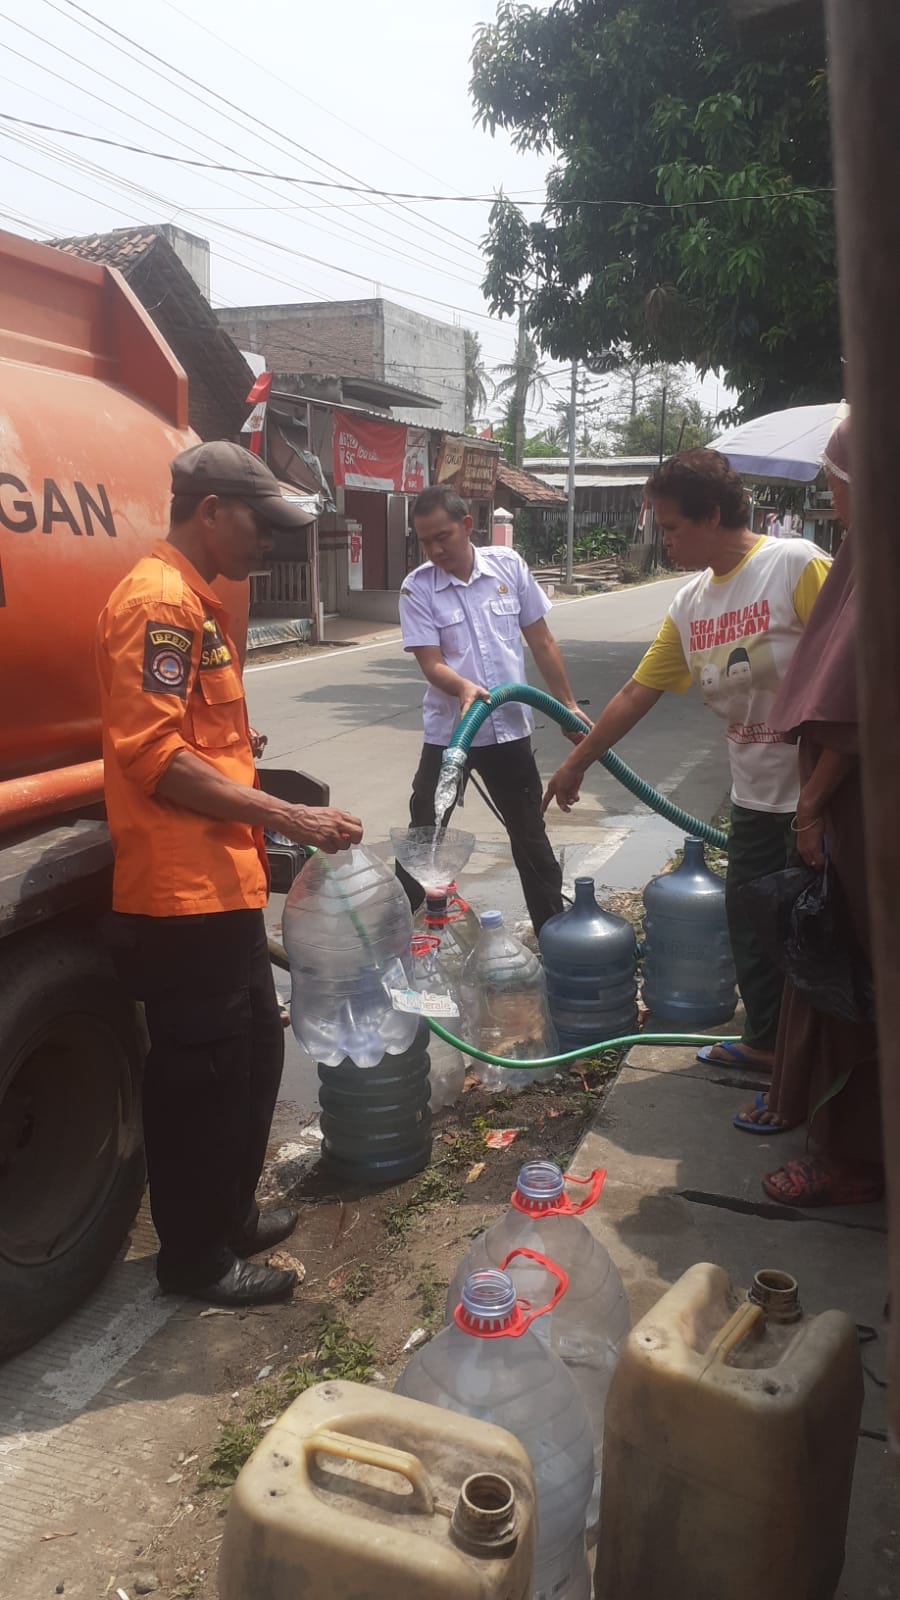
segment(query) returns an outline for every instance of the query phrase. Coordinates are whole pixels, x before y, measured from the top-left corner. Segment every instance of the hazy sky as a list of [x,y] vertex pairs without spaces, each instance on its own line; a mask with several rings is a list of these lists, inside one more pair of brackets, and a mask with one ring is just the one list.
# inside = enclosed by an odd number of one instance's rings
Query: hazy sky
[[[309,0],[215,0],[155,0],[140,6],[132,0],[35,0],[0,14],[0,111],[64,129],[93,133],[158,152],[297,177],[302,184],[203,170],[0,119],[0,225],[37,238],[96,232],[136,223],[173,222],[210,240],[214,305],[364,298],[376,293],[478,331],[488,365],[511,358],[512,326],[489,319],[479,286],[483,268],[478,245],[487,225],[488,203],[388,201],[317,185],[329,181],[420,193],[489,195],[501,187],[524,198],[541,198],[547,159],[515,152],[506,138],[475,129],[468,90],[469,60],[475,27],[494,16],[495,0],[394,0],[388,8],[366,0],[311,4]],[[550,409],[567,391],[562,365],[548,359]]]

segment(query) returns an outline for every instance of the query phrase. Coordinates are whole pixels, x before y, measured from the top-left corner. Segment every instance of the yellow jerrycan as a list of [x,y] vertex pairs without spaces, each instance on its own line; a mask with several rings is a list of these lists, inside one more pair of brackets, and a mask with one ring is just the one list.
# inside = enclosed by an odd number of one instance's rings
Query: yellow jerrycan
[[803,1600],[832,1600],[841,1574],[863,1388],[856,1329],[845,1314],[834,1310],[808,1319],[802,1313],[796,1280],[781,1272],[758,1272],[748,1296],[737,1293],[725,1272],[712,1264],[693,1266],[633,1329],[621,1351],[606,1407],[595,1600]]
[[307,1390],[274,1424],[239,1475],[230,1500],[218,1570],[220,1600],[530,1600],[535,1540],[535,1493],[529,1458],[515,1437],[498,1427],[368,1386],[330,1381]]

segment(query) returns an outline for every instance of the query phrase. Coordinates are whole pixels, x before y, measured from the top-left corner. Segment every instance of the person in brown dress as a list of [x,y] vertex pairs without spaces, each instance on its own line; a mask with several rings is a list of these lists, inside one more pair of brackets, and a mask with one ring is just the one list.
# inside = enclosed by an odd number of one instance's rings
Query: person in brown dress
[[[762,1179],[766,1195],[781,1204],[802,1207],[867,1203],[881,1198],[884,1188],[877,1036],[874,1022],[849,1022],[815,1009],[788,981],[783,995],[771,1089],[740,1112],[735,1124],[750,1131],[776,1133],[808,1123],[809,1141],[806,1157],[789,1161]],[[807,864],[821,870],[826,859],[842,890],[854,938],[866,959],[870,957],[856,683],[856,603],[852,539],[848,532],[835,559],[781,687],[769,721],[785,740],[799,743],[801,787],[794,827],[798,853]],[[832,435],[822,460],[837,513],[848,529],[851,521],[850,418],[843,418]]]

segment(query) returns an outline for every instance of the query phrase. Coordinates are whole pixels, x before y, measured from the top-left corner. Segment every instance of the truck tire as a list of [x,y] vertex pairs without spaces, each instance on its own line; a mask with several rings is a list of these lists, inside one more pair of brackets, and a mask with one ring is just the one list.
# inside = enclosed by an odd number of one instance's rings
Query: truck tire
[[91,928],[81,927],[8,937],[0,942],[0,1360],[29,1346],[52,1328],[94,1288],[114,1260],[128,1232],[144,1189],[144,1167],[140,1117],[140,1076],[145,1049],[141,1014],[119,985],[109,959]]

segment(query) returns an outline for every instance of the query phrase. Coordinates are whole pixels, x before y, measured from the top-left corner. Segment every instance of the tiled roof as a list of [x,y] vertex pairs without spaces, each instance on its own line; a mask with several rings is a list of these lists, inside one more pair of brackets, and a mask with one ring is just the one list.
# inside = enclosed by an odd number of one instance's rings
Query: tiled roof
[[212,307],[161,227],[144,225],[84,237],[50,240],[55,248],[121,272],[188,374],[190,420],[204,439],[237,435],[248,412],[246,398],[254,377],[238,348],[220,325]]
[[49,241],[54,247],[85,259],[116,268],[126,276],[157,244],[161,236],[158,230],[151,227],[117,229],[110,232],[86,237],[73,237]]
[[528,471],[512,467],[501,461],[497,469],[497,484],[530,505],[558,505],[566,502],[566,496],[556,489],[548,485]]

